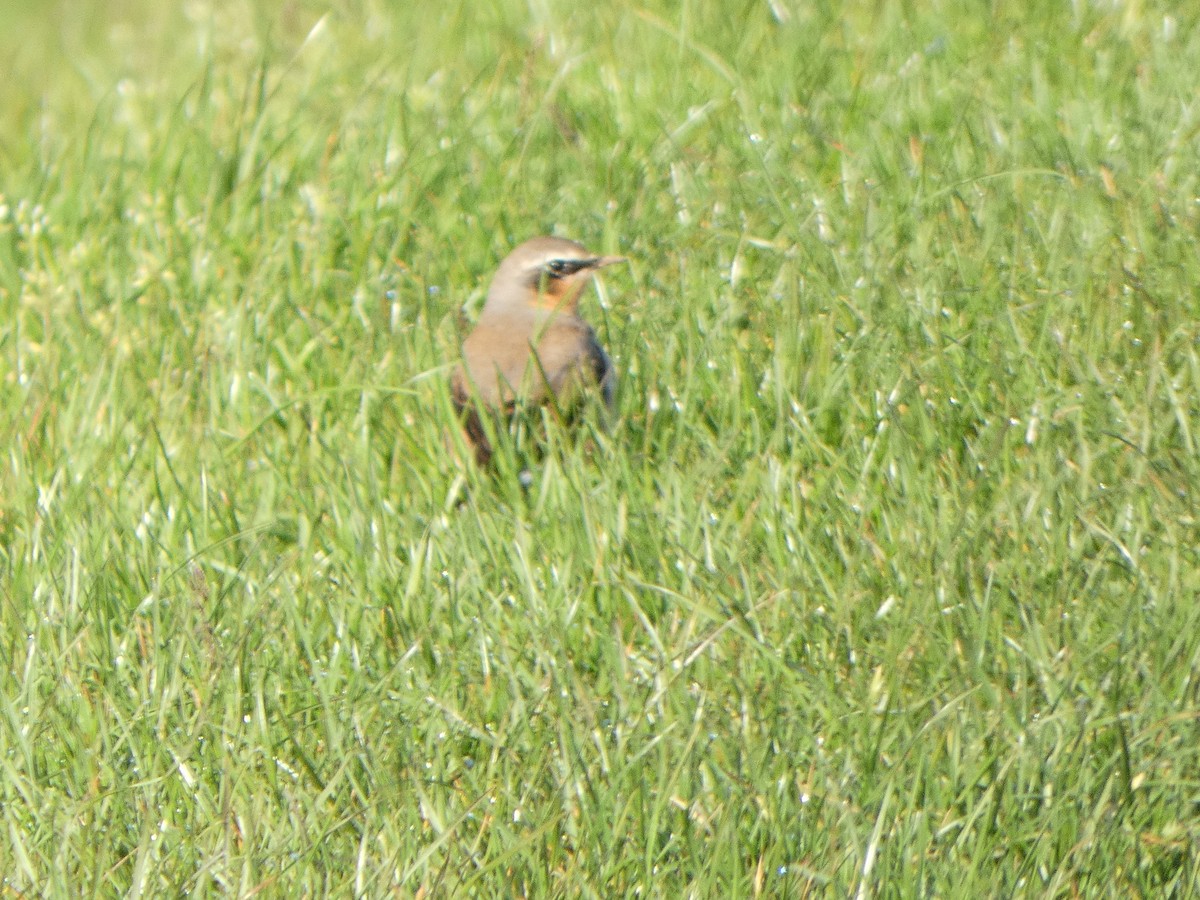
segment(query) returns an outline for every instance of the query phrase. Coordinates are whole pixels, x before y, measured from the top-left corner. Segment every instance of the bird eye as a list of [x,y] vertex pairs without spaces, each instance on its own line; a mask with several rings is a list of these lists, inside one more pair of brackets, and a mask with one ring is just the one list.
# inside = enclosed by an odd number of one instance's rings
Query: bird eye
[[568,269],[568,264],[563,260],[559,259],[555,259],[548,262],[547,267],[550,274],[554,277],[560,277],[567,273]]

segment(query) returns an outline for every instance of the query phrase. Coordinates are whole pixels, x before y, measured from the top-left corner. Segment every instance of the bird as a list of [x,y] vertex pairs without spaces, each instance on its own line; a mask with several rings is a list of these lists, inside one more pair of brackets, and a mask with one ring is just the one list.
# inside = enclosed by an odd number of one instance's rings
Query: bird
[[580,317],[578,307],[581,293],[596,272],[607,266],[626,261],[625,257],[594,254],[577,241],[540,235],[520,244],[501,262],[491,282],[479,319],[461,345],[461,361],[451,377],[452,400],[479,465],[487,466],[494,452],[482,419],[487,414],[501,421],[510,420],[521,408],[548,405],[561,414],[570,415],[589,391],[598,390],[608,413],[613,413],[617,375],[591,326]]

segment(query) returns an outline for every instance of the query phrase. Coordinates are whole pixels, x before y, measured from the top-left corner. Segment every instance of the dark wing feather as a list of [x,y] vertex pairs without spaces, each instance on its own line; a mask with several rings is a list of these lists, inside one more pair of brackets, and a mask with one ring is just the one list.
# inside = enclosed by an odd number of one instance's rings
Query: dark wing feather
[[588,361],[595,379],[595,383],[600,386],[604,401],[610,413],[613,411],[615,397],[616,377],[616,372],[609,358],[599,343],[594,333],[589,333],[589,339],[587,349]]
[[486,466],[490,460],[493,452],[476,403],[467,390],[461,372],[457,372],[453,380],[451,387],[453,405],[461,420],[467,438],[474,448],[477,463],[481,466]]

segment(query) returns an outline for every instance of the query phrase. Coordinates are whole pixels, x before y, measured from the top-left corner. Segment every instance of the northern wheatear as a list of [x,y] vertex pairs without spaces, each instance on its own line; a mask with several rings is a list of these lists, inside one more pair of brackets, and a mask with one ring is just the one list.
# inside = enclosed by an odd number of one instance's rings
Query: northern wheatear
[[552,237],[535,237],[519,245],[504,259],[493,278],[478,323],[462,344],[462,365],[455,371],[451,383],[453,401],[481,466],[489,461],[493,451],[481,420],[481,409],[497,416],[511,417],[518,406],[551,403],[559,412],[569,413],[588,388],[598,387],[610,413],[613,407],[616,375],[592,328],[578,314],[578,301],[583,288],[598,269],[625,259],[617,256],[598,256],[574,241]]

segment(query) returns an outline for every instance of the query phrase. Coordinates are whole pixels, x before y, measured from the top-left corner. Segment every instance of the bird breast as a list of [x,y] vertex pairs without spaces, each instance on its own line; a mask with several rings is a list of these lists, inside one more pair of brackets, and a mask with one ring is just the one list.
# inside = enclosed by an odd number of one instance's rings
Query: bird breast
[[590,327],[578,317],[561,315],[539,325],[528,323],[522,328],[514,328],[513,323],[479,324],[464,342],[463,353],[469,375],[483,404],[494,407],[506,406],[518,398],[535,402],[544,398],[548,391],[561,400],[576,386],[600,381],[606,360],[596,360],[598,345]]

